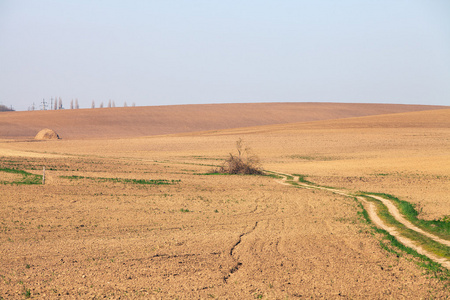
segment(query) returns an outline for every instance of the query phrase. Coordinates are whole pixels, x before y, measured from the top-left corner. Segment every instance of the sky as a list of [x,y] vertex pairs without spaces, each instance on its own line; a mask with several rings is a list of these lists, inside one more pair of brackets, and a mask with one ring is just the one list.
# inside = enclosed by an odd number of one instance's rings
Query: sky
[[118,106],[134,104],[138,106],[211,103],[289,102],[388,103],[450,105],[450,0],[271,0],[222,1],[208,0],[136,0],[132,1],[100,0],[0,0],[0,104],[11,106],[16,110],[27,110],[34,104],[39,110],[43,99],[48,102],[57,97],[62,99],[64,107],[69,108],[71,99],[77,99],[81,108],[90,108],[93,100],[97,107],[103,102],[105,107],[110,99]]

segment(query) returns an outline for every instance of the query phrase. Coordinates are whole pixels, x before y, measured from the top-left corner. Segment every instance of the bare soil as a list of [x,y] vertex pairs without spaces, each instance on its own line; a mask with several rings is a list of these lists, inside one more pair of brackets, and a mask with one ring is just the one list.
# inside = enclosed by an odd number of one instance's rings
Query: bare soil
[[198,131],[237,128],[255,126],[348,118],[353,117],[440,109],[447,108],[440,106],[418,105],[367,104],[323,103],[253,103],[251,104],[220,104],[157,106],[139,107],[41,111],[7,112],[0,113],[0,137],[5,139],[32,138],[42,129],[49,128],[57,132],[62,139],[125,138]]
[[[261,159],[264,169],[305,175],[313,181],[346,189],[388,193],[419,205],[422,210],[420,217],[439,218],[450,214],[449,198],[450,150],[450,109],[424,111],[337,120],[331,120],[208,131],[202,126],[196,127],[199,132],[144,137],[133,131],[128,138],[106,138],[94,132],[92,137],[63,138],[75,130],[72,123],[57,128],[58,123],[42,125],[56,130],[63,139],[55,141],[34,141],[22,138],[28,134],[9,118],[9,129],[19,134],[19,139],[8,138],[0,141],[0,168],[16,168],[40,175],[46,166],[46,185],[0,185],[0,208],[0,297],[7,299],[40,298],[46,299],[101,298],[183,299],[200,298],[236,299],[355,298],[444,298],[449,296],[448,282],[437,279],[416,264],[407,254],[399,257],[380,248],[379,237],[361,218],[359,203],[352,198],[323,191],[300,189],[279,184],[274,178],[266,176],[206,175],[212,166],[219,165],[234,149],[234,143],[240,136]],[[145,184],[143,180],[166,180],[167,184]],[[0,181],[13,180],[8,173],[0,172]]]

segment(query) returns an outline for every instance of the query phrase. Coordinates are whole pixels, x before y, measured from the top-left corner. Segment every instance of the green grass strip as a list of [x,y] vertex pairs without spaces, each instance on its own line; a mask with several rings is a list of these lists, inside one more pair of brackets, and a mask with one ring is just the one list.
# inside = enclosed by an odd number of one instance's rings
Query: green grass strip
[[[376,227],[372,222],[367,212],[362,204],[360,202],[360,207],[362,210],[361,214],[367,223],[372,225],[372,229],[383,236],[383,239],[379,241],[380,247],[389,252],[401,257],[403,252],[408,254],[419,259],[419,261],[415,261],[416,264],[423,268],[427,270],[427,272],[440,280],[445,281],[450,281],[450,270],[448,270],[438,263],[435,262],[426,256],[419,253],[413,249],[402,244],[393,236],[386,231],[382,229]],[[385,210],[382,214],[389,214],[390,217],[393,218],[388,212],[386,207],[382,203],[375,199],[373,201],[378,201],[377,205],[384,206]],[[395,222],[399,223],[394,219]],[[380,207],[382,210],[384,209]],[[401,251],[397,251],[397,249]]]
[[378,214],[385,224],[389,226],[394,226],[401,235],[407,238],[416,242],[422,247],[428,251],[437,255],[445,258],[450,260],[450,247],[442,244],[413,230],[408,228],[404,225],[397,221],[389,212],[387,207],[380,201],[373,198],[368,197],[372,202],[376,203],[378,210]]
[[22,175],[22,176],[21,180],[17,181],[7,182],[9,181],[1,181],[0,184],[4,184],[4,185],[8,184],[15,185],[13,184],[20,185],[27,185],[42,184],[42,175],[38,175],[32,174],[22,170],[6,168],[0,168],[0,172],[3,172],[17,174]]
[[400,213],[404,215],[406,219],[410,221],[411,223],[424,230],[434,234],[446,240],[450,240],[450,219],[448,216],[441,219],[435,220],[424,220],[417,218],[418,214],[419,214],[415,208],[415,206],[407,201],[401,200],[392,195],[381,193],[370,193],[370,194],[379,196],[387,199],[392,201],[396,205],[400,212]]

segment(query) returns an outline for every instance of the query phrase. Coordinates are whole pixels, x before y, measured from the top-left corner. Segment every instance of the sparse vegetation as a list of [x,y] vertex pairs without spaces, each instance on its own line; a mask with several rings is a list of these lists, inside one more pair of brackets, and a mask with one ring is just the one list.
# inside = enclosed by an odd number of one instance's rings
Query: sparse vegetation
[[4,172],[9,173],[22,175],[22,177],[20,180],[6,181],[0,181],[0,184],[12,184],[19,185],[23,184],[25,185],[42,184],[42,175],[37,175],[29,173],[25,171],[21,170],[6,168],[0,168],[0,172]]
[[174,184],[180,182],[180,180],[176,180],[156,179],[147,180],[145,179],[136,179],[116,178],[94,177],[89,177],[72,175],[70,176],[59,176],[62,178],[73,180],[79,180],[83,179],[94,180],[100,182],[117,182],[126,184],[129,183],[133,184],[152,185],[165,185]]
[[24,290],[23,294],[25,298],[31,298],[31,290],[29,289],[24,288]]

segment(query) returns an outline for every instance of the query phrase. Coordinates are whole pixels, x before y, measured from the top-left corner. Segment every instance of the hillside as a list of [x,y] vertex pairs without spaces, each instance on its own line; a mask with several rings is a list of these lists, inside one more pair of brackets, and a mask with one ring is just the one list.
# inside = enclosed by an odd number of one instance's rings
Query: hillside
[[50,128],[54,130],[64,139],[103,138],[135,137],[198,131],[228,129],[255,126],[337,119],[375,115],[440,109],[448,107],[420,105],[370,104],[322,103],[255,103],[251,104],[216,104],[159,106],[117,108],[106,108],[71,110],[19,112],[6,112],[0,113],[0,138],[9,139],[33,138],[42,128]]

